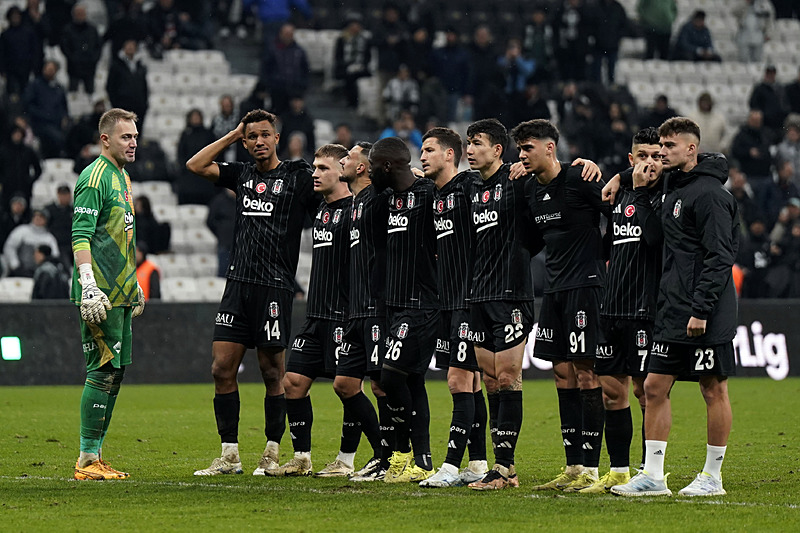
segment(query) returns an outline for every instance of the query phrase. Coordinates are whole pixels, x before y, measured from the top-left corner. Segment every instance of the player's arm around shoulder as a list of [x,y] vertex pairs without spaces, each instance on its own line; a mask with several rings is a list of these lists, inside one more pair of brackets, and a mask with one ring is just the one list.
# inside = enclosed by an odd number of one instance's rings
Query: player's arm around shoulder
[[240,123],[235,129],[216,141],[206,146],[189,159],[186,163],[186,168],[193,173],[212,182],[216,182],[220,176],[220,167],[215,161],[227,148],[233,144],[242,140],[244,136],[244,124]]

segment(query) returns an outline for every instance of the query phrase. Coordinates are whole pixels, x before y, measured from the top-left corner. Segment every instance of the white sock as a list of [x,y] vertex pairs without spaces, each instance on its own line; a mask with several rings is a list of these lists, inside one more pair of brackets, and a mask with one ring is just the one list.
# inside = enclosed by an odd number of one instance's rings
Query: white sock
[[78,463],[81,468],[88,466],[90,464],[99,460],[99,454],[90,453],[81,451],[79,457],[79,461]]
[[488,464],[486,460],[478,460],[474,461],[469,461],[468,467],[471,471],[479,474],[483,474],[487,472],[488,468]]
[[582,473],[584,473],[588,474],[594,478],[594,479],[598,479],[599,477],[598,467],[584,467]]
[[707,445],[707,455],[703,472],[704,472],[712,477],[716,480],[721,480],[721,467],[726,451],[727,446],[717,446]]
[[583,465],[567,465],[564,472],[569,475],[576,476],[580,475],[583,471]]
[[337,458],[344,463],[349,467],[352,468],[354,463],[355,453],[345,453],[340,451]]
[[629,473],[630,471],[629,466],[625,466],[627,467],[612,467],[610,468],[611,472],[618,473]]
[[445,462],[446,463],[443,463],[440,470],[442,470],[454,476],[458,476],[459,470],[458,472],[458,467]]
[[646,450],[644,471],[651,477],[657,480],[662,480],[664,477],[664,460],[667,443],[666,441],[646,440],[645,442]]
[[309,460],[310,462],[311,458],[311,452],[294,452],[294,457],[297,458],[305,458]]
[[239,462],[239,456],[238,443],[222,443],[222,456],[232,462]]

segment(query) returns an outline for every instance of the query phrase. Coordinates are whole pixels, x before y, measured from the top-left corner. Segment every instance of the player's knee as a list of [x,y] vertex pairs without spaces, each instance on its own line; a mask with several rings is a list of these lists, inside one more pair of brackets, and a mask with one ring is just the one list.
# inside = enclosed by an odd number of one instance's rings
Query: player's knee
[[334,381],[333,385],[334,391],[340,398],[345,399],[355,396],[361,389],[360,382],[354,383],[355,380],[349,379],[340,379],[338,376]]
[[212,376],[215,382],[227,382],[235,379],[237,369],[232,369],[231,366],[222,360],[215,359],[212,365]]
[[514,386],[517,381],[517,373],[512,372],[500,371],[497,380],[499,390],[513,390]]
[[713,379],[706,381],[701,381],[700,386],[702,394],[706,403],[710,404],[727,401],[728,396],[726,382]]
[[86,386],[105,393],[111,393],[114,385],[114,380],[116,373],[116,369],[109,363],[100,368],[92,371],[88,371],[85,382]]
[[373,394],[376,398],[381,397],[385,397],[385,393],[381,386],[380,382],[377,380],[371,380],[371,389]]
[[282,383],[284,380],[285,373],[283,369],[279,367],[270,367],[266,368],[262,368],[261,371],[263,380],[266,386],[276,386]]
[[451,373],[448,377],[448,387],[451,394],[463,393],[468,392],[473,392],[474,385],[472,374],[462,375],[461,373],[457,374]]
[[660,375],[651,375],[644,381],[644,389],[645,401],[648,403],[657,403],[662,402],[668,399],[671,384]]

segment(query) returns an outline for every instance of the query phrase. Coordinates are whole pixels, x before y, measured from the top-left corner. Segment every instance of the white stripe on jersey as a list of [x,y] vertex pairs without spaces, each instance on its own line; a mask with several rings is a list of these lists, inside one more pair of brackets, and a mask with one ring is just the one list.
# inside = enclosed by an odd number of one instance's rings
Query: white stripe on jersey
[[314,243],[313,248],[317,248],[331,246],[334,244],[331,242],[324,242],[322,243],[315,244]]
[[272,216],[272,213],[252,212],[242,212],[242,216]]
[[401,227],[397,228],[393,228],[388,230],[387,233],[394,233],[396,232],[407,231],[407,227]]
[[350,246],[351,248],[359,244],[360,242],[360,240],[355,240],[350,243]]
[[454,230],[449,230],[437,235],[437,239],[440,239],[446,236],[450,235],[454,233]]
[[634,238],[629,238],[625,239],[617,240],[613,242],[613,245],[616,245],[625,243],[636,242],[640,242],[641,238],[639,237],[632,237]]
[[476,233],[487,229],[491,227],[496,226],[500,223],[496,222],[493,222],[483,226],[482,226],[476,229]]

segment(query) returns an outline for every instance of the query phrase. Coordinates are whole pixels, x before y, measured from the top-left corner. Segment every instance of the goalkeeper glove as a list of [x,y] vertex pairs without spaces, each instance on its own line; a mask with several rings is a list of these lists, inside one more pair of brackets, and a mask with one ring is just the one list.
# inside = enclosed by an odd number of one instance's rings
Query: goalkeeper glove
[[143,313],[145,306],[145,299],[143,291],[141,287],[137,285],[138,293],[138,303],[133,306],[132,314],[132,318],[135,318],[139,316]]
[[97,324],[106,320],[107,316],[106,310],[110,310],[112,307],[108,298],[98,287],[93,274],[91,264],[85,263],[79,265],[79,278],[82,288],[82,293],[80,305],[80,311],[82,319],[87,322]]

